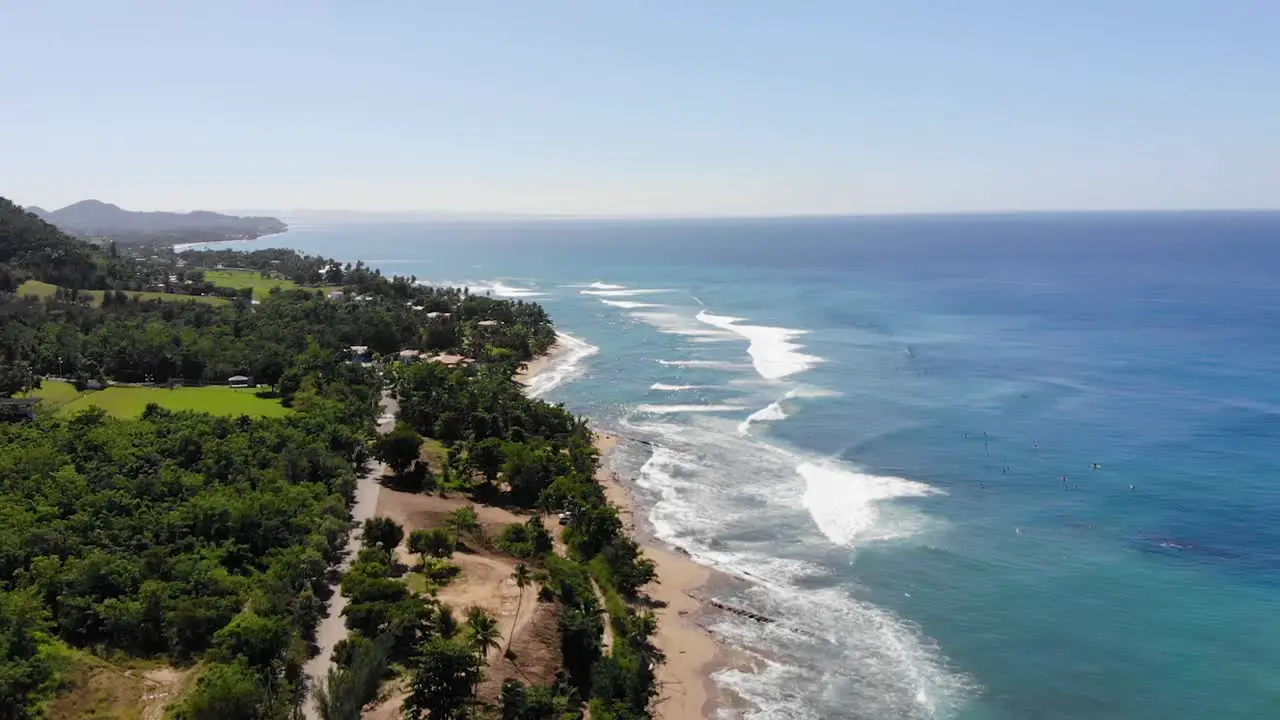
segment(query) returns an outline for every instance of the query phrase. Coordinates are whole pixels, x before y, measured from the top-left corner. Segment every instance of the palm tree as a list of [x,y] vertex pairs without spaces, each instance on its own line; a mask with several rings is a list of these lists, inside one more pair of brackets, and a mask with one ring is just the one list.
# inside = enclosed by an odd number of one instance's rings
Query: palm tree
[[513,623],[513,632],[507,637],[507,646],[504,655],[509,655],[511,643],[514,636],[514,623],[518,621],[522,604],[524,588],[531,584],[532,580],[532,575],[528,567],[525,563],[519,563],[516,567],[512,575],[519,590],[517,605],[517,609]]
[[[466,625],[470,634],[470,643],[477,656],[477,665],[482,667],[486,662],[486,657],[488,652],[501,646],[500,641],[501,637],[496,620],[482,608],[476,606],[472,606],[467,609]],[[473,707],[478,700],[478,684],[481,676],[478,672],[472,690],[472,697]]]
[[470,644],[483,663],[489,651],[501,647],[500,641],[501,637],[496,620],[486,611],[482,607],[472,606],[467,609],[466,624],[471,636]]

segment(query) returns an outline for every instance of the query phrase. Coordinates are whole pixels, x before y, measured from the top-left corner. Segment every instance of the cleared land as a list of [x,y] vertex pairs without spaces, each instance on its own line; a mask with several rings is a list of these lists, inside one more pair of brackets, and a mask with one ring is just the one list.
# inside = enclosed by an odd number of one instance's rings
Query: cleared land
[[[148,301],[154,299],[173,302],[190,301],[201,302],[209,304],[230,304],[229,300],[217,297],[190,295],[143,291],[124,291],[127,296]],[[21,296],[52,297],[56,292],[59,286],[35,280],[28,280],[18,287],[17,294]],[[105,291],[99,290],[82,290],[81,292],[92,297],[95,305],[100,305]]]
[[238,289],[252,288],[254,299],[262,300],[275,288],[286,290],[294,289],[300,287],[291,280],[283,278],[263,277],[258,271],[246,270],[204,270],[205,279],[214,285]]
[[282,406],[278,400],[259,397],[255,389],[220,386],[167,388],[123,386],[112,386],[102,390],[79,393],[69,383],[58,381],[46,381],[32,394],[58,406],[61,412],[74,413],[94,405],[117,417],[135,417],[141,414],[149,403],[155,403],[163,408],[175,411],[188,410],[226,416],[277,417],[287,415],[291,410]]

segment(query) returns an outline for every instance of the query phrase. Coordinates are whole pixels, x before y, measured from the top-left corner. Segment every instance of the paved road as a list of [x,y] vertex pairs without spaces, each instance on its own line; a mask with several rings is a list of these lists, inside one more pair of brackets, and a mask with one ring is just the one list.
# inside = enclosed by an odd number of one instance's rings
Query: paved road
[[[312,689],[325,679],[331,664],[332,651],[337,644],[347,637],[348,633],[342,613],[348,603],[347,599],[335,584],[333,594],[328,604],[327,614],[320,622],[317,628],[316,639],[319,652],[303,667]],[[366,473],[358,478],[352,510],[352,520],[358,527],[350,535],[344,558],[337,569],[344,573],[361,548],[362,539],[359,527],[366,519],[374,516],[377,507],[380,488],[379,479],[389,470],[381,463],[373,462]],[[380,404],[381,412],[377,429],[380,434],[388,433],[394,426],[399,408],[396,400],[384,391]],[[322,720],[315,708],[309,691],[307,699],[304,704],[304,714],[307,720]]]

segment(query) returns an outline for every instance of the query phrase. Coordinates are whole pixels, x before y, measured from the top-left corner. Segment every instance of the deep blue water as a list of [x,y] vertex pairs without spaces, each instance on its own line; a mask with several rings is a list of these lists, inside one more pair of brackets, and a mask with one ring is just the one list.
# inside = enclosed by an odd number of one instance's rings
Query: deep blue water
[[1111,214],[743,221],[450,223],[314,227],[261,241],[374,264],[389,272],[460,283],[543,302],[579,352],[546,379],[545,396],[586,413],[602,426],[658,441],[658,451],[630,447],[616,463],[640,484],[656,534],[747,582],[723,598],[787,620],[767,629],[718,619],[715,632],[761,658],[759,673],[724,672],[717,680],[757,705],[753,718],[1252,718],[1280,716],[1280,377],[1280,214]]

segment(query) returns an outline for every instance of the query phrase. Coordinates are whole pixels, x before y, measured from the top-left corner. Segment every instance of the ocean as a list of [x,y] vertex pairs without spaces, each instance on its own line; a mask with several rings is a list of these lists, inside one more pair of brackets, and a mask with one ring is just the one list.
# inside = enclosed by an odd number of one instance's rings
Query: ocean
[[373,265],[384,271],[545,304],[574,351],[539,381],[539,394],[585,414],[599,427],[657,443],[628,445],[613,462],[636,486],[655,535],[741,581],[718,591],[721,600],[780,619],[767,627],[734,616],[714,619],[714,634],[751,656],[757,672],[721,671],[715,682],[753,705],[752,718],[1160,719],[1280,717],[1280,373],[1280,213],[1120,213],[698,221],[495,221],[313,226],[242,246],[283,246]]

